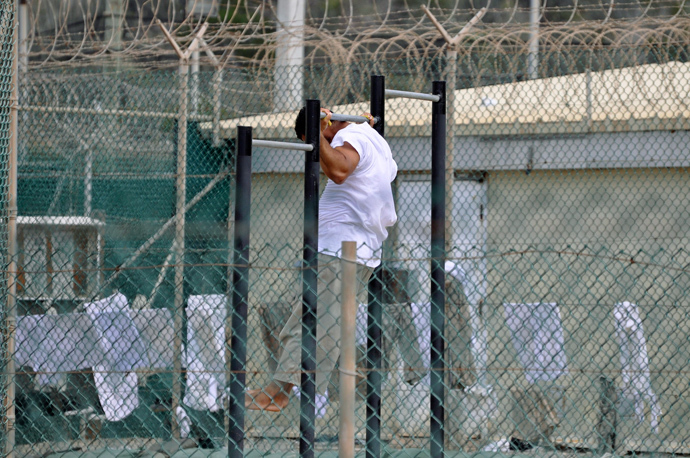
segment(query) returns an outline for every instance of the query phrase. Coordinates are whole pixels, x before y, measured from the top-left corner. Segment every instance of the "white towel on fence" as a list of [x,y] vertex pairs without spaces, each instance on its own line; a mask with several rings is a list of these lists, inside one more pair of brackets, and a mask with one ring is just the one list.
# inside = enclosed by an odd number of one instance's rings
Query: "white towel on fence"
[[553,380],[567,373],[567,361],[564,349],[564,340],[560,312],[556,303],[531,303],[527,304],[513,303],[503,303],[506,322],[511,332],[512,342],[529,384],[540,380],[545,381]]
[[616,327],[616,333],[620,349],[621,374],[622,378],[622,394],[632,398],[639,423],[644,420],[644,405],[645,399],[649,405],[651,430],[658,434],[659,417],[663,414],[658,404],[656,395],[652,389],[650,376],[649,361],[643,327],[637,305],[626,301],[615,305],[614,312]]
[[65,314],[61,315],[39,315],[21,316],[17,318],[16,343],[15,359],[18,366],[30,366],[38,373],[36,378],[39,384],[56,386],[67,372],[87,369],[102,361],[105,355],[97,344],[98,336],[89,317],[83,314]]
[[131,317],[126,297],[119,293],[93,303],[84,304],[85,309],[92,320],[99,334],[99,343],[105,354],[105,358],[98,364],[94,366],[94,378],[100,401],[107,420],[112,421],[119,421],[130,415],[139,405],[137,375],[133,370],[147,367],[149,363],[145,348]]
[[209,410],[215,412],[223,407],[222,402],[225,391],[225,322],[227,303],[226,295],[196,295],[188,297],[187,308],[187,339],[186,354],[187,380],[184,400],[184,404],[196,410]]

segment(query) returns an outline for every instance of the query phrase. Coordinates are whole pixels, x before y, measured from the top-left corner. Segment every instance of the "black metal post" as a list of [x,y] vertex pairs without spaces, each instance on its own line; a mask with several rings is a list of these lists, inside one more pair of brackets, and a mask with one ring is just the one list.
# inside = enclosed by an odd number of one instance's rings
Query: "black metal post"
[[300,456],[310,458],[314,457],[315,425],[315,409],[316,387],[315,383],[316,359],[317,292],[318,250],[318,199],[320,166],[319,161],[320,131],[320,100],[308,100],[306,106],[306,143],[313,145],[313,151],[305,153],[304,212],[304,238],[302,338],[302,358],[300,420]]
[[370,109],[372,116],[379,119],[374,126],[374,128],[381,136],[385,137],[384,133],[385,129],[385,77],[381,75],[371,75]]
[[228,440],[228,457],[239,458],[244,456],[244,423],[245,409],[244,405],[246,376],[247,310],[248,296],[249,256],[251,181],[252,127],[237,126],[236,161],[234,241],[232,287],[231,347],[230,370],[230,386]]
[[445,388],[444,384],[445,364],[443,357],[444,352],[445,300],[445,201],[446,187],[445,178],[446,144],[446,83],[442,81],[434,81],[432,88],[433,95],[440,95],[439,101],[432,104],[432,150],[431,173],[431,306],[430,314],[431,328],[431,360],[430,387],[431,391],[430,402],[431,415],[430,420],[430,457],[444,457],[444,406]]
[[[383,316],[382,310],[383,294],[383,274],[386,260],[382,259],[381,264],[374,272],[368,286],[367,355],[367,370],[366,437],[366,458],[378,458],[381,454],[381,441],[380,437],[381,419],[381,406],[382,376],[381,371],[382,361],[382,332],[381,328]],[[385,118],[385,76],[371,75],[370,111],[374,117],[378,117],[378,122],[373,126],[380,135],[384,136]]]

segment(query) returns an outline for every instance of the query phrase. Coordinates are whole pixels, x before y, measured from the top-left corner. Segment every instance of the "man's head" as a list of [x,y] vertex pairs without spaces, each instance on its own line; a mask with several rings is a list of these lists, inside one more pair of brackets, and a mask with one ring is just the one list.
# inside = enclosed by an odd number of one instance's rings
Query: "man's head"
[[[330,143],[337,132],[349,124],[348,122],[340,121],[333,121],[327,126],[321,125],[322,132],[325,138]],[[306,107],[302,107],[297,116],[295,123],[295,132],[298,138],[304,141],[306,136]],[[330,113],[329,109],[322,108],[321,111],[325,111]]]
[[299,139],[304,140],[306,133],[306,107],[302,107],[297,116],[294,129],[296,134]]

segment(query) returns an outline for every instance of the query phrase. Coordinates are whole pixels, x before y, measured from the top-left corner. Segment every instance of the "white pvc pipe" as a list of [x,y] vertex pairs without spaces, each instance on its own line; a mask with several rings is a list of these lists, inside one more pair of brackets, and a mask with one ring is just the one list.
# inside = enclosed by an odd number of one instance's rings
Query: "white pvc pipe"
[[340,396],[339,457],[344,458],[353,458],[355,454],[354,448],[355,440],[356,351],[355,343],[357,306],[356,301],[357,281],[356,268],[356,242],[348,241],[343,241],[341,262],[342,268],[341,323],[341,352],[339,364]]
[[438,102],[440,100],[440,96],[438,95],[422,93],[405,91],[386,89],[385,94],[386,96],[397,97],[402,97],[406,98],[422,100],[434,102]]

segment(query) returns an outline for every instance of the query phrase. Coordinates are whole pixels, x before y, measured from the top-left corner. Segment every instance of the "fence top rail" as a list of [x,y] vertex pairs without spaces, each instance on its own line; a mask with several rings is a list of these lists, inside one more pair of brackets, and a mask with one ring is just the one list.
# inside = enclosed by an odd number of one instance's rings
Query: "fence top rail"
[[313,145],[309,144],[301,143],[296,143],[275,141],[252,139],[252,146],[271,148],[278,149],[288,149],[309,152],[313,151]]
[[440,95],[422,93],[405,91],[395,90],[389,89],[385,89],[385,96],[399,97],[436,102],[440,101]]

